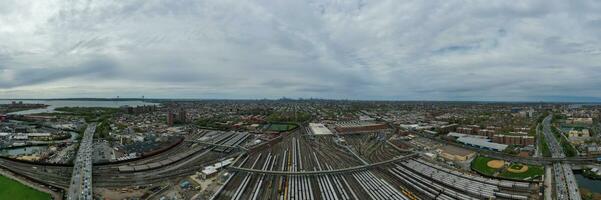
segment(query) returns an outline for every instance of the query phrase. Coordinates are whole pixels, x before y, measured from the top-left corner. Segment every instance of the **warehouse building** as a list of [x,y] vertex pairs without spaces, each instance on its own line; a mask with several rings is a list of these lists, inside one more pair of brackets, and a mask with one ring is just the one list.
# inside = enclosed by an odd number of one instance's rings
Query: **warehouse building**
[[508,146],[509,145],[491,142],[489,138],[485,136],[473,135],[464,134],[460,133],[452,132],[448,134],[447,135],[447,136],[456,138],[456,141],[467,145],[484,149],[492,150],[497,151],[501,151],[505,150]]
[[335,130],[339,133],[343,134],[362,133],[375,132],[383,130],[389,129],[388,125],[381,123],[374,122],[368,121],[347,121],[345,122],[340,122],[336,123],[336,125]]
[[331,135],[332,133],[324,124],[318,123],[310,123],[309,126],[310,129],[313,134],[318,135]]
[[474,157],[475,156],[475,152],[465,149],[449,145],[446,145],[439,148],[438,151],[441,157],[448,161],[457,161],[461,162],[466,161]]
[[459,142],[468,145],[484,149],[492,150],[497,151],[501,151],[505,150],[508,146],[509,145],[490,142],[490,140],[488,139],[477,138],[471,137],[461,137],[456,140]]

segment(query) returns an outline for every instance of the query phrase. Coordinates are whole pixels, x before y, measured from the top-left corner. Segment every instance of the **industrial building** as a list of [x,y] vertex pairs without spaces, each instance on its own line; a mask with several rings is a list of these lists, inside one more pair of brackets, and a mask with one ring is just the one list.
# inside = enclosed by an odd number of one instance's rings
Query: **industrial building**
[[456,138],[457,141],[464,144],[471,146],[480,148],[485,149],[497,151],[501,151],[505,150],[508,146],[509,145],[491,142],[486,136],[471,135],[459,133],[452,132],[448,134],[447,135],[447,136]]
[[457,141],[462,143],[468,145],[484,149],[492,150],[497,151],[501,151],[505,150],[508,146],[509,145],[491,142],[487,139],[476,138],[470,137],[462,137],[457,139]]
[[369,132],[373,132],[382,130],[389,129],[388,125],[382,123],[378,123],[370,121],[347,121],[343,122],[340,122],[336,123],[336,125],[335,129],[338,133],[345,134],[358,133]]
[[475,152],[465,149],[449,145],[446,145],[441,147],[436,151],[438,151],[441,157],[448,161],[462,161],[460,162],[466,161],[474,157],[475,156]]
[[326,126],[320,123],[310,123],[309,126],[310,129],[313,134],[318,135],[331,135],[332,133]]
[[203,169],[199,175],[200,175],[202,179],[206,179],[215,176],[219,170],[226,166],[230,165],[234,160],[234,158],[231,158],[214,164],[209,166],[207,166]]

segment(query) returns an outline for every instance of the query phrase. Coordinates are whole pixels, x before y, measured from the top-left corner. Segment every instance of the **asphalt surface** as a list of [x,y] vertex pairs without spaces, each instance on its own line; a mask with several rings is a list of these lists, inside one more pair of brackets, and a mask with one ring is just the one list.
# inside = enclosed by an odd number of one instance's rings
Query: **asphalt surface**
[[89,124],[83,135],[77,155],[74,163],[73,172],[69,189],[67,195],[68,200],[93,200],[92,177],[92,163],[93,141],[93,136],[97,126],[95,122],[93,124]]
[[[555,192],[557,199],[561,200],[566,199],[576,200],[580,200],[581,198],[576,180],[570,165],[565,163],[560,163],[558,162],[553,164],[553,168],[556,192]],[[562,148],[559,142],[552,132],[550,123],[551,119],[551,114],[543,120],[543,132],[545,137],[548,144],[549,149],[553,158],[557,158],[562,159],[566,157]]]

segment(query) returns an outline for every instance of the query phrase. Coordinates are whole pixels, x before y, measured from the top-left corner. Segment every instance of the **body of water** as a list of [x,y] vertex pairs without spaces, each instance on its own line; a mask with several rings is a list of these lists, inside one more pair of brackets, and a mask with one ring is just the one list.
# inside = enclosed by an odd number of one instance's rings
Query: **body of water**
[[601,180],[595,180],[589,179],[585,177],[581,174],[574,174],[578,183],[578,186],[581,187],[588,189],[593,192],[597,193],[601,193]]
[[[69,100],[30,100],[26,101],[23,101],[23,103],[39,104],[43,104],[50,105],[46,108],[40,109],[35,109],[17,112],[11,113],[8,114],[20,114],[24,115],[27,114],[48,113],[55,112],[54,108],[65,107],[111,107],[115,108],[127,105],[132,107],[146,105],[157,105],[159,104],[140,101],[91,101]],[[0,100],[0,104],[9,104],[13,102],[10,100]]]
[[38,152],[47,150],[48,148],[48,146],[32,146],[28,147],[22,147],[10,149],[4,149],[0,150],[0,155],[5,156],[12,156],[27,155]]

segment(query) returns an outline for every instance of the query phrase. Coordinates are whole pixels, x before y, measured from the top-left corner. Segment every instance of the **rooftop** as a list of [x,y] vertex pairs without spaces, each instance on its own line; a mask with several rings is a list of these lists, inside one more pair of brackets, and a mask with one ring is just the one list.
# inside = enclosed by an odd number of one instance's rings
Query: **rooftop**
[[496,150],[501,151],[505,150],[508,146],[508,145],[490,142],[488,139],[477,138],[471,137],[461,137],[456,140],[458,141],[467,144],[468,144],[480,147],[492,149]]
[[313,134],[318,135],[331,135],[332,133],[326,126],[320,123],[310,123],[309,126]]
[[443,153],[446,153],[454,155],[463,156],[469,156],[469,155],[474,153],[473,151],[469,151],[469,150],[453,146],[449,145],[446,145],[439,148]]

